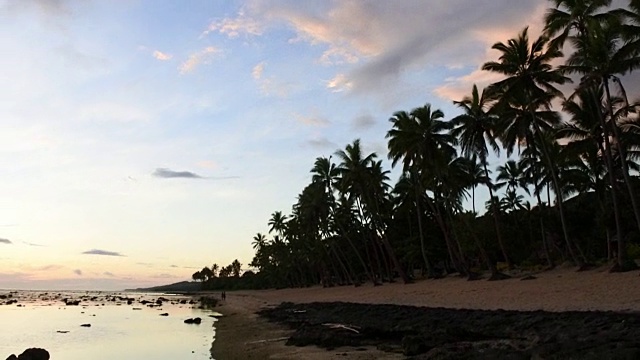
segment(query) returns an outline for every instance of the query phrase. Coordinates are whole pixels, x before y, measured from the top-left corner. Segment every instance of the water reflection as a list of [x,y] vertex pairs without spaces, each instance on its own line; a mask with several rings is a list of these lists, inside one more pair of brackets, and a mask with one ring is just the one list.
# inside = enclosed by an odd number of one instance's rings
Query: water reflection
[[[188,304],[170,304],[166,302],[160,307],[149,308],[138,303],[117,305],[106,302],[83,302],[83,306],[66,306],[60,301],[40,301],[32,297],[25,297],[23,293],[18,304],[0,306],[0,317],[2,324],[0,335],[0,358],[6,357],[12,353],[18,354],[28,347],[42,347],[50,352],[52,360],[77,360],[90,358],[95,360],[130,359],[194,359],[199,360],[211,358],[209,352],[214,334],[213,326],[215,318],[208,316],[216,314],[210,311],[198,309]],[[189,317],[202,317],[201,325],[187,325],[182,322]],[[139,300],[142,294],[123,294]],[[81,327],[80,324],[90,323],[92,327]],[[159,316],[167,312],[170,316]]]

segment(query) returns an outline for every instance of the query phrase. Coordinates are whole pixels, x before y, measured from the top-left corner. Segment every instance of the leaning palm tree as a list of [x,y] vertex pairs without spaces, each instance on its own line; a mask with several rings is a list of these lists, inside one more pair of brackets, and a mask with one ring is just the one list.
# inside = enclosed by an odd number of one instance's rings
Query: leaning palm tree
[[[497,156],[499,153],[499,148],[494,135],[497,117],[493,114],[489,112],[491,103],[496,99],[491,99],[484,90],[480,93],[476,85],[474,85],[472,91],[471,97],[466,97],[459,101],[453,103],[465,112],[451,120],[454,125],[451,134],[457,138],[462,151],[463,155],[469,157],[477,157],[484,170],[484,174],[491,201],[495,199],[492,186],[489,182],[490,178],[488,167],[488,144]],[[506,263],[512,268],[512,265],[504,244],[498,218],[499,212],[493,212],[493,217],[497,240]]]
[[416,108],[409,113],[404,111],[396,112],[393,117],[389,120],[392,124],[392,129],[388,131],[386,137],[388,141],[389,157],[392,161],[393,168],[402,159],[404,172],[409,172],[415,186],[415,202],[421,248],[424,263],[429,277],[434,277],[435,275],[432,265],[428,258],[424,236],[422,217],[421,200],[425,190],[420,179],[423,174],[424,170],[433,159],[436,153],[441,149],[447,152],[454,152],[453,144],[455,139],[448,133],[450,125],[443,120],[444,114],[440,109],[432,110],[430,103],[420,108]]
[[[364,212],[368,210],[370,214],[375,211],[372,207],[373,196],[369,191],[372,189],[370,179],[371,173],[369,167],[377,157],[375,152],[365,156],[362,151],[359,139],[356,139],[352,144],[348,144],[344,150],[339,150],[335,153],[341,162],[338,168],[340,176],[341,187],[349,196],[354,198],[358,207],[361,216],[364,216]],[[374,232],[382,233],[382,240],[385,248],[394,265],[395,269],[402,279],[404,283],[409,283],[410,281],[397,258],[393,249],[388,240],[381,229],[373,221]]]
[[[482,69],[503,74],[506,78],[490,86],[490,91],[498,96],[499,100],[494,108],[501,114],[501,132],[500,137],[507,150],[508,155],[512,154],[514,148],[523,144],[530,148],[535,148],[535,138],[543,136],[543,132],[551,129],[561,121],[559,115],[551,109],[551,101],[563,94],[554,86],[571,81],[550,65],[552,61],[562,56],[562,52],[552,47],[548,48],[548,38],[540,37],[529,44],[528,29],[526,28],[514,39],[510,39],[506,44],[501,42],[494,44],[492,48],[501,52],[499,61],[492,61],[484,64]],[[566,224],[562,197],[559,197],[558,205],[564,238],[572,258],[580,267],[584,263],[577,257],[572,248]],[[542,153],[551,171],[554,186],[557,194],[561,194],[560,184],[555,170],[544,141],[542,141]]]
[[[331,161],[331,157],[320,157],[317,158],[311,171],[312,175],[312,181],[321,185],[324,193],[324,197],[331,221],[326,223],[324,231],[327,233],[331,232],[330,228],[336,228],[339,230],[332,232],[341,236],[333,236],[333,238],[342,238],[346,239],[362,268],[366,273],[370,280],[375,284],[375,279],[371,273],[367,270],[367,266],[359,250],[351,238],[347,230],[347,226],[344,225],[340,214],[340,208],[337,203],[334,194],[336,187],[339,183],[340,177],[340,171],[337,165]],[[343,265],[338,251],[335,247],[331,247],[334,254]],[[355,274],[350,281],[353,282]],[[350,208],[350,206],[346,206],[343,208]],[[354,284],[358,284],[356,281]]]

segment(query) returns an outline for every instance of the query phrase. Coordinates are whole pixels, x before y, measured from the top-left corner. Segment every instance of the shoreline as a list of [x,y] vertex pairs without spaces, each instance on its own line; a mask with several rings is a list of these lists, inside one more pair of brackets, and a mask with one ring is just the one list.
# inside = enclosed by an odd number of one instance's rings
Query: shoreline
[[376,358],[393,359],[406,358],[400,354],[379,351],[370,346],[361,352],[360,347],[337,348],[329,351],[315,346],[298,347],[285,345],[286,341],[296,330],[283,325],[271,323],[255,314],[262,309],[272,309],[284,302],[299,304],[343,302],[361,304],[386,304],[436,308],[462,309],[535,311],[541,310],[555,312],[586,311],[640,312],[640,287],[635,285],[640,279],[637,272],[610,274],[606,266],[585,272],[576,272],[575,268],[561,268],[537,274],[533,280],[523,281],[519,278],[495,282],[481,281],[469,281],[455,277],[436,280],[422,280],[407,285],[396,283],[376,287],[365,285],[357,288],[352,286],[327,288],[315,287],[300,289],[237,291],[227,293],[228,299],[217,310],[224,315],[216,325],[216,339],[211,349],[214,359],[372,359]]

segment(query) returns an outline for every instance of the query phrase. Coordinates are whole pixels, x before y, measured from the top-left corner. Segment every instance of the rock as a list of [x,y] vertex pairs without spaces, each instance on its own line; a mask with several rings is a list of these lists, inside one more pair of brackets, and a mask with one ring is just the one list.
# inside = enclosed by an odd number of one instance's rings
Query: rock
[[82,327],[91,327],[91,324],[87,324],[89,323],[80,325]]
[[47,350],[39,348],[29,348],[22,353],[18,356],[12,355],[7,358],[7,360],[49,360],[50,356]]
[[187,324],[200,324],[202,320],[200,317],[195,317],[197,318],[192,318],[184,320],[184,323]]
[[408,335],[403,337],[402,342],[401,340],[402,351],[405,356],[414,356],[425,352],[429,350],[426,343],[424,338],[419,336]]
[[169,316],[169,314],[167,313],[164,313],[160,314],[160,316]]

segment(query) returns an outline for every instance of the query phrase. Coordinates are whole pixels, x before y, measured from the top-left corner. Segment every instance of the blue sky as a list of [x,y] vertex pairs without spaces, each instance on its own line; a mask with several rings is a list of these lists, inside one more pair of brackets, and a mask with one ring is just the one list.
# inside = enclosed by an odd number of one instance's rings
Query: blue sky
[[359,137],[367,150],[386,156],[385,136],[392,113],[431,103],[451,117],[457,114],[450,101],[463,98],[475,82],[482,86],[497,78],[477,70],[484,61],[496,58],[489,45],[512,37],[528,23],[537,32],[547,2],[534,0],[449,0],[389,2],[371,1],[149,1],[0,0],[0,68],[0,164],[0,288],[122,288],[186,280],[198,268],[215,262],[224,266],[237,258],[245,265],[252,259],[251,239],[256,232],[267,233],[267,220],[274,210],[288,211],[307,181],[315,157],[328,155]]

